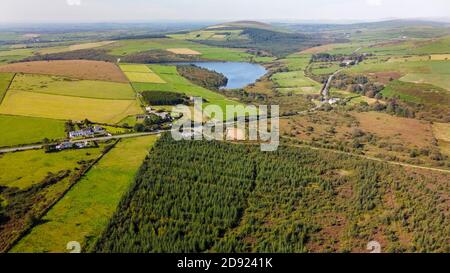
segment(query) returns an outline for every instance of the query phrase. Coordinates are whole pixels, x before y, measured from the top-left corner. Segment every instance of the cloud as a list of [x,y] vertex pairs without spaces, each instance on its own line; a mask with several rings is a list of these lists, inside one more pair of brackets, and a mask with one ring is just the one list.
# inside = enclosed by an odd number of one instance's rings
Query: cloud
[[366,4],[370,6],[382,6],[383,4],[383,0],[366,0]]
[[82,2],[82,0],[66,0],[68,5],[71,6],[81,6]]

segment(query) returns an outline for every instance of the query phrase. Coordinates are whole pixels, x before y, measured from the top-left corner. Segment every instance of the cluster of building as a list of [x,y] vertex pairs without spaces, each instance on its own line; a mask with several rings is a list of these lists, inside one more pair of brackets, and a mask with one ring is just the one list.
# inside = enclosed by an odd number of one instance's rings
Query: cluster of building
[[97,135],[106,135],[107,133],[107,131],[103,128],[99,126],[92,126],[90,127],[89,127],[76,131],[69,132],[69,138],[74,139],[72,138],[89,137],[93,137]]
[[158,116],[164,120],[172,120],[172,117],[170,113],[166,112],[161,112],[153,110],[151,107],[146,107],[146,114],[138,115],[136,117],[137,120],[142,120],[146,118],[151,114]]
[[60,151],[70,149],[81,149],[85,148],[89,146],[89,142],[85,141],[87,142],[79,142],[75,143],[69,142],[64,142],[55,146],[54,149]]

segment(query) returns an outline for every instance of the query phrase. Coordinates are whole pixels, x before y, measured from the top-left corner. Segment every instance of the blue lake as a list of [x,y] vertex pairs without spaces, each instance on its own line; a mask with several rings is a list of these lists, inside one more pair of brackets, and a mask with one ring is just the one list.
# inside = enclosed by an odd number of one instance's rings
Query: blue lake
[[213,71],[224,74],[228,79],[228,84],[224,88],[230,89],[243,88],[250,84],[254,83],[260,78],[266,74],[267,70],[261,65],[243,62],[186,62],[176,64],[191,64]]

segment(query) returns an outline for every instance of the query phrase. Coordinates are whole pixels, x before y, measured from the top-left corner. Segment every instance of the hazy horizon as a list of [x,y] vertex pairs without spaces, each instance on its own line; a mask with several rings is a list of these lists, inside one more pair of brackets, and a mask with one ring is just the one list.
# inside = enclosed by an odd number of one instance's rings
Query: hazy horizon
[[126,1],[112,0],[2,0],[2,15],[0,23],[123,23],[166,22],[170,21],[179,22],[218,22],[242,20],[275,21],[347,22],[380,21],[391,19],[448,19],[448,10],[450,10],[450,2],[445,0],[321,0],[310,1],[302,0],[280,0],[275,3],[268,0],[229,0],[225,1],[219,0],[165,0],[164,2],[155,0],[130,0]]

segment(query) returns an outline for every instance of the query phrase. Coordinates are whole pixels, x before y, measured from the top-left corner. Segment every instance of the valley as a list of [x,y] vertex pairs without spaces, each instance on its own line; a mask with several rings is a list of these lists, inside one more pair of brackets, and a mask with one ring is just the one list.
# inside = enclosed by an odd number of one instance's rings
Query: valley
[[[69,241],[79,242],[85,253],[365,253],[368,241],[377,240],[388,253],[420,252],[450,253],[450,85],[450,25],[446,23],[395,20],[382,22],[321,25],[243,21],[198,26],[141,28],[124,25],[117,29],[88,30],[33,31],[40,34],[25,36],[20,29],[0,34],[0,239],[0,252],[21,253],[65,253]],[[280,148],[274,152],[260,152],[261,141],[237,140],[219,141],[176,141],[171,138],[172,126],[183,116],[172,112],[172,106],[179,104],[193,110],[193,97],[202,97],[203,107],[216,106],[225,112],[227,106],[278,105],[280,109]],[[200,116],[203,122],[222,122],[211,115]]]

